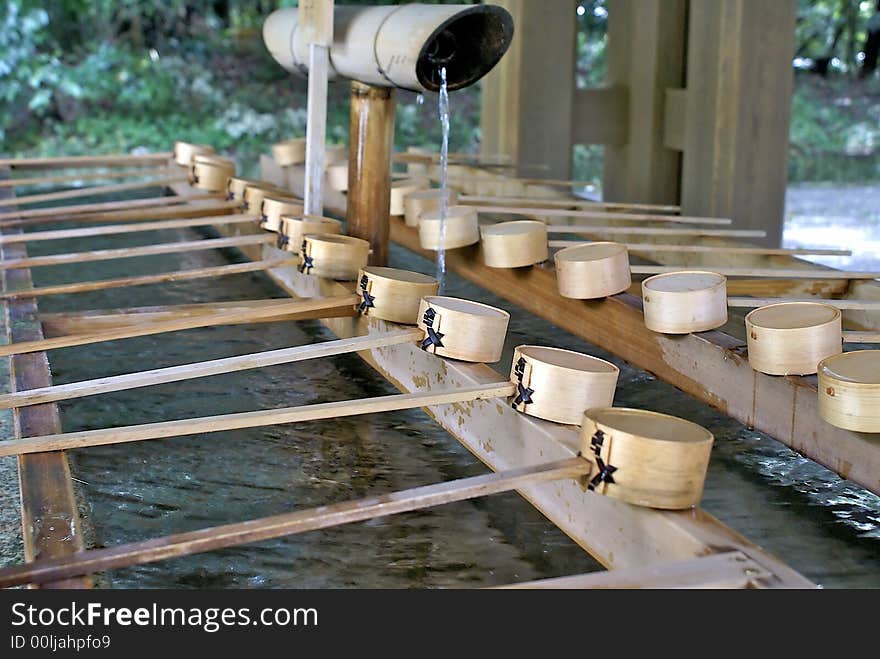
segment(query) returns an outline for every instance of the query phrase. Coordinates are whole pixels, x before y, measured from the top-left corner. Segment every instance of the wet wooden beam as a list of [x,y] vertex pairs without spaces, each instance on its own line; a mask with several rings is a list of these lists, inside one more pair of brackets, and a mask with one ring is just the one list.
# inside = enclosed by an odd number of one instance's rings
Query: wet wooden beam
[[[73,490],[69,464],[65,452],[52,452],[19,457],[19,477],[22,511],[22,527],[26,560],[62,558],[84,549],[82,527]],[[43,339],[37,315],[37,305],[34,299],[15,299],[6,301],[7,341],[13,342]],[[45,352],[14,356],[11,361],[12,390],[17,391],[52,385],[51,377]],[[61,429],[57,407],[53,402],[15,411],[15,437],[46,435],[58,433]],[[30,270],[23,269],[3,272],[4,291],[32,289]],[[92,586],[90,578],[79,577],[42,585],[47,588],[84,588]],[[23,244],[0,246],[0,258],[26,258],[27,252]],[[0,196],[8,196],[9,190],[0,191]]]

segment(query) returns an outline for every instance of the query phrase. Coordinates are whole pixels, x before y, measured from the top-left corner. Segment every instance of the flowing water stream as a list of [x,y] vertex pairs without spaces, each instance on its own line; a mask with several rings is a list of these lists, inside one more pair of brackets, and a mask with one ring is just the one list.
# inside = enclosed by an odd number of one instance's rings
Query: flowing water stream
[[440,71],[441,83],[439,95],[439,116],[442,132],[440,159],[440,221],[439,242],[440,246],[437,252],[437,273],[436,277],[439,283],[439,294],[445,293],[446,268],[446,252],[445,248],[447,224],[448,204],[448,150],[450,126],[450,115],[446,68],[441,66]]

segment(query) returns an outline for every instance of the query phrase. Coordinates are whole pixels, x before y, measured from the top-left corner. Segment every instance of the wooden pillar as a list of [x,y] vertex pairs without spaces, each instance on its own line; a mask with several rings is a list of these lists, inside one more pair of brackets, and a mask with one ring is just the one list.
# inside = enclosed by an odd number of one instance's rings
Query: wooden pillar
[[348,234],[370,241],[373,250],[369,261],[371,265],[386,266],[388,261],[391,166],[393,144],[395,109],[395,89],[373,86],[354,81],[351,87],[349,174],[346,218]]
[[510,12],[514,21],[514,38],[508,51],[499,64],[482,81],[481,133],[482,137],[481,152],[484,157],[506,154],[516,163],[519,176],[570,178],[572,162],[572,110],[575,81],[576,34],[576,8],[579,0],[555,0],[551,2],[536,2],[532,0],[494,0]]
[[[686,2],[682,0],[608,0],[607,85],[610,97],[622,98],[618,104],[622,117],[605,114],[603,124],[616,127],[613,135],[622,134],[624,138],[605,141],[603,196],[605,200],[673,204],[678,203],[681,153],[664,145],[665,96],[667,88],[680,88],[684,81]],[[586,121],[586,113],[580,113],[574,117],[576,125],[582,118]],[[601,124],[594,131],[609,133]]]
[[738,228],[764,229],[768,232],[767,244],[780,244],[784,213],[793,75],[792,66],[797,1],[790,0],[691,0],[689,14],[686,116],[681,200],[682,212],[689,215],[715,215],[733,218]]

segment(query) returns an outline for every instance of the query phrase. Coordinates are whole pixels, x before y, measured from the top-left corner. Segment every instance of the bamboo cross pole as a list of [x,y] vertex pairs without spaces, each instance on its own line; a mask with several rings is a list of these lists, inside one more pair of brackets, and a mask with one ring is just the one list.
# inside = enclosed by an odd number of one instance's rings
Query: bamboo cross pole
[[5,270],[80,263],[155,255],[253,245],[272,244],[276,242],[276,234],[260,234],[212,239],[203,239],[191,241],[163,243],[136,247],[131,247],[67,253],[0,261],[0,270]]
[[[832,269],[795,269],[773,268],[749,268],[711,267],[711,271],[721,275],[733,277],[768,278],[803,279],[830,279],[867,280],[880,278],[880,272],[868,271],[847,271]],[[647,265],[631,265],[630,269],[633,274],[656,274],[674,272],[689,269],[691,266]]]
[[39,177],[19,178],[11,178],[0,181],[0,188],[34,186],[86,180],[107,180],[125,178],[132,178],[142,176],[149,174],[157,174],[163,171],[154,167],[149,169],[120,171],[112,172],[95,172],[75,174]]
[[[627,221],[637,221],[662,222],[686,224],[717,225],[730,225],[733,221],[728,218],[719,218],[643,213],[612,212],[606,211],[575,210],[545,207],[541,208],[532,208],[520,206],[501,206],[475,205],[474,208],[480,213],[508,214],[519,215],[539,215],[549,217],[568,217],[586,219],[607,219]],[[549,225],[559,232],[567,225]]]
[[0,214],[0,227],[22,224],[24,220],[47,219],[51,222],[78,219],[81,215],[103,213],[113,211],[129,211],[135,209],[148,209],[153,207],[170,206],[194,206],[193,201],[216,200],[221,200],[223,195],[215,193],[196,193],[186,197],[174,196],[162,196],[131,200],[71,205],[58,207],[8,211]]
[[88,187],[49,193],[38,194],[4,199],[0,199],[0,207],[26,205],[65,199],[79,198],[154,187],[163,187],[177,183],[186,182],[186,177],[174,176],[129,183],[122,183]]
[[351,308],[350,316],[356,315],[354,308],[361,298],[356,295],[345,295],[325,298],[290,300],[283,304],[273,305],[244,312],[239,308],[212,313],[185,316],[162,321],[138,323],[107,330],[88,333],[64,335],[45,339],[0,345],[0,356],[6,356],[136,337],[210,326],[229,324],[239,324],[243,318],[252,321],[286,318],[292,314],[298,314],[308,318],[323,317],[324,312],[334,310]]
[[[68,334],[80,334],[91,333],[157,321],[171,320],[186,317],[195,317],[215,314],[227,311],[238,310],[241,314],[241,321],[233,324],[245,324],[250,322],[249,311],[287,304],[290,300],[285,298],[235,300],[218,302],[132,307],[109,309],[96,309],[68,312],[40,314],[39,319],[43,328],[44,338],[52,338]],[[295,314],[284,319],[294,319]]]
[[29,583],[45,583],[85,574],[142,564],[343,525],[519,489],[529,485],[588,476],[593,464],[580,456],[549,463],[513,469],[354,500],[247,521],[182,533],[101,549],[83,551],[64,558],[38,560],[30,563],[0,569],[0,587],[6,588]]
[[833,306],[842,310],[880,310],[880,300],[840,299],[808,298],[775,298],[741,297],[732,296],[728,298],[728,306],[734,308],[757,308],[772,304],[794,302],[817,302]]
[[25,406],[71,399],[145,387],[296,362],[418,341],[424,337],[422,330],[411,328],[303,346],[292,347],[132,373],[122,375],[16,392],[0,396],[0,409]]
[[152,154],[137,155],[129,154],[98,156],[49,157],[19,158],[0,159],[0,167],[9,167],[15,169],[51,169],[74,168],[121,167],[129,167],[155,165],[164,165],[170,160],[173,154],[169,152],[157,152]]
[[292,407],[177,420],[138,425],[47,435],[0,441],[0,456],[15,455],[100,446],[242,429],[402,410],[495,398],[506,398],[514,393],[515,385],[506,381],[478,386],[419,393],[401,394]]
[[548,233],[594,234],[617,235],[685,236],[693,236],[698,237],[702,236],[752,238],[762,238],[767,236],[765,230],[708,229],[684,227],[650,227],[636,226],[630,227],[595,225],[547,225]]
[[105,211],[92,213],[60,216],[56,217],[46,216],[17,221],[15,220],[0,221],[0,228],[29,228],[43,224],[56,224],[62,222],[74,222],[81,224],[104,222],[122,222],[135,224],[144,222],[168,219],[201,218],[239,212],[241,207],[238,201],[218,201],[212,203],[163,205],[155,207],[137,208],[121,211]]
[[253,216],[241,214],[209,216],[197,218],[175,219],[147,222],[106,225],[4,235],[0,235],[0,245],[19,243],[28,243],[55,240],[144,232],[195,227],[253,223]]
[[459,195],[456,202],[464,205],[510,205],[530,208],[534,207],[561,208],[590,208],[625,209],[651,211],[657,213],[680,213],[680,206],[674,205],[663,205],[587,200],[573,197],[561,199],[557,197],[466,195],[465,195]]
[[875,344],[880,343],[880,332],[847,331],[843,331],[843,341],[846,343],[854,343]]
[[66,284],[4,292],[0,294],[0,299],[24,298],[77,293],[133,286],[182,281],[260,271],[281,267],[291,267],[299,264],[299,258],[287,258],[249,262],[156,274],[123,278]]
[[[774,255],[786,256],[805,255],[821,255],[848,256],[852,254],[851,250],[822,248],[779,248],[745,247],[722,245],[696,245],[674,244],[634,243],[624,243],[629,251],[694,253],[723,254]],[[565,248],[577,245],[589,244],[588,241],[559,241],[548,241],[549,248]]]

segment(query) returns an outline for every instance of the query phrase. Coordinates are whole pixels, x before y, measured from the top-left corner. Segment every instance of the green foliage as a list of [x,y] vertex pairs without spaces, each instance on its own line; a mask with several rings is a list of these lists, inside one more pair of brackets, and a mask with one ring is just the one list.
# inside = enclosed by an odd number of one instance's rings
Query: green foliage
[[[131,0],[0,0],[0,137],[3,153],[45,155],[168,150],[175,139],[209,143],[239,159],[248,175],[256,174],[256,160],[273,142],[305,133],[306,82],[290,77],[267,55],[258,29],[266,15],[277,6],[296,4],[296,0],[261,1],[165,0],[161,3]],[[790,180],[865,181],[880,177],[880,80],[859,81],[838,71],[855,68],[853,62],[835,67],[828,79],[798,73],[792,114]],[[838,33],[836,54],[845,59],[852,43],[858,49],[877,0],[800,0],[797,38],[800,57],[820,57]],[[607,10],[606,0],[584,0],[578,20],[578,86],[596,86],[605,83]],[[440,136],[436,94],[426,94],[421,105],[413,93],[399,92],[396,122],[396,144],[439,148]],[[452,94],[451,150],[474,152],[479,146],[479,85]],[[348,85],[334,83],[329,91],[328,140],[340,144],[348,141]],[[600,184],[604,149],[597,146],[579,147],[574,152],[575,178]]]
[[794,181],[815,181],[858,182],[876,180],[880,175],[880,85],[875,81],[855,81],[849,78],[823,78],[799,73],[796,79],[790,134],[789,180]]
[[877,10],[877,0],[798,0],[796,36],[796,57],[807,61],[797,60],[802,67],[810,66],[814,60],[825,58],[831,59],[830,69],[839,72],[855,72],[859,67],[861,59],[860,53],[865,42],[867,25]]

